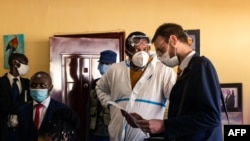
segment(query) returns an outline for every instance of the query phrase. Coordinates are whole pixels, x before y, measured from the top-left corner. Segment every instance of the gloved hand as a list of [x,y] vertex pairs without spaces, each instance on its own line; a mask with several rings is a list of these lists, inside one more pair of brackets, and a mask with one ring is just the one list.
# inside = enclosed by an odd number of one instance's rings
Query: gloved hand
[[18,116],[16,115],[8,115],[8,122],[7,123],[8,127],[17,127],[18,125]]

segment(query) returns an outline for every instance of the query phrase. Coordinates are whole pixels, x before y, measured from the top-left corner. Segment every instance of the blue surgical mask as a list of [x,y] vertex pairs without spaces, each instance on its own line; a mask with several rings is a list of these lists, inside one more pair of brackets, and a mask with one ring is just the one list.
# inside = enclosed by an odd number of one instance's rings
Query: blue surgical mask
[[98,68],[99,71],[102,76],[107,70],[109,66],[110,65],[102,64],[104,63],[99,63]]
[[30,89],[30,94],[33,100],[37,101],[36,102],[40,103],[45,100],[48,96],[48,89]]

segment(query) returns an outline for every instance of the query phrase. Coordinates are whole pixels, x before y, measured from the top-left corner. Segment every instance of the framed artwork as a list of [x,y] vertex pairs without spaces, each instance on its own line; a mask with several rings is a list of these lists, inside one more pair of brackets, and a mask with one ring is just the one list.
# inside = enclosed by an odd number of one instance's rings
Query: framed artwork
[[238,112],[242,111],[242,84],[240,83],[223,83],[225,84],[221,84],[221,88],[223,95],[224,101],[226,105],[226,107],[228,112],[235,112],[239,111]]
[[199,54],[200,54],[200,30],[198,29],[193,29],[191,30],[185,30],[185,31],[187,34],[188,38],[188,42],[189,44],[192,48],[194,50]]
[[13,53],[22,53],[23,55],[24,51],[24,35],[22,34],[14,34],[12,35],[5,35],[3,36],[4,48],[3,46],[4,52],[4,67],[5,69],[9,69],[8,60],[9,56]]
[[[242,116],[243,118],[242,109],[242,83],[223,83],[221,84],[220,84],[222,92],[223,98],[227,111],[229,119],[229,124],[242,124],[243,122]],[[222,120],[224,120],[224,122],[222,123],[228,123],[225,121],[226,119],[225,110],[222,104]]]

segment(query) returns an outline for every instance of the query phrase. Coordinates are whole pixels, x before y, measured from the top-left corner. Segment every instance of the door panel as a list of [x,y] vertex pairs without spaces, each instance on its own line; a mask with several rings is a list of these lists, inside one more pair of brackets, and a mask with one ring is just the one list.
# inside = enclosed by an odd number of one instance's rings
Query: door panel
[[87,141],[88,125],[88,117],[85,115],[88,115],[88,109],[89,97],[91,74],[90,70],[92,70],[91,67],[92,57],[88,55],[89,56],[86,56],[82,54],[68,54],[70,55],[63,54],[62,57],[64,62],[62,63],[62,67],[64,74],[63,74],[65,79],[62,80],[63,84],[63,88],[65,88],[65,89],[62,93],[63,101],[77,112],[80,118],[81,122],[80,128],[79,128],[77,133],[79,138],[86,138]]
[[83,37],[87,37],[88,34],[76,35],[62,35],[54,37],[50,37],[50,72],[52,79],[54,87],[51,94],[51,97],[68,105],[72,107],[78,114],[81,120],[81,124],[79,129],[77,132],[79,141],[88,141],[89,130],[88,119],[89,112],[88,110],[89,94],[91,86],[90,85],[94,79],[99,78],[101,75],[97,69],[99,57],[101,51],[109,49],[115,51],[117,54],[117,62],[124,60],[124,32],[119,33],[107,33],[95,34],[98,36],[95,38],[94,34],[90,34],[90,38],[80,38]]

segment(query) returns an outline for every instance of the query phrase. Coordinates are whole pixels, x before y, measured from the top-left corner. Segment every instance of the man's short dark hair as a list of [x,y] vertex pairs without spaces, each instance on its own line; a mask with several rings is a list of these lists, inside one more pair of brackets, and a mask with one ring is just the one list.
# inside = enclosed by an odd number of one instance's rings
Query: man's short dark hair
[[13,60],[17,60],[21,59],[28,63],[28,59],[24,54],[18,53],[14,53],[10,55],[8,59],[8,64],[11,66]]
[[179,40],[184,43],[188,43],[186,34],[185,33],[182,27],[182,26],[179,25],[174,23],[165,23],[161,25],[160,25],[157,29],[152,39],[152,43],[154,43],[157,37],[160,36],[164,37],[167,44],[169,42],[168,40],[170,36],[171,35],[175,35],[178,39]]

